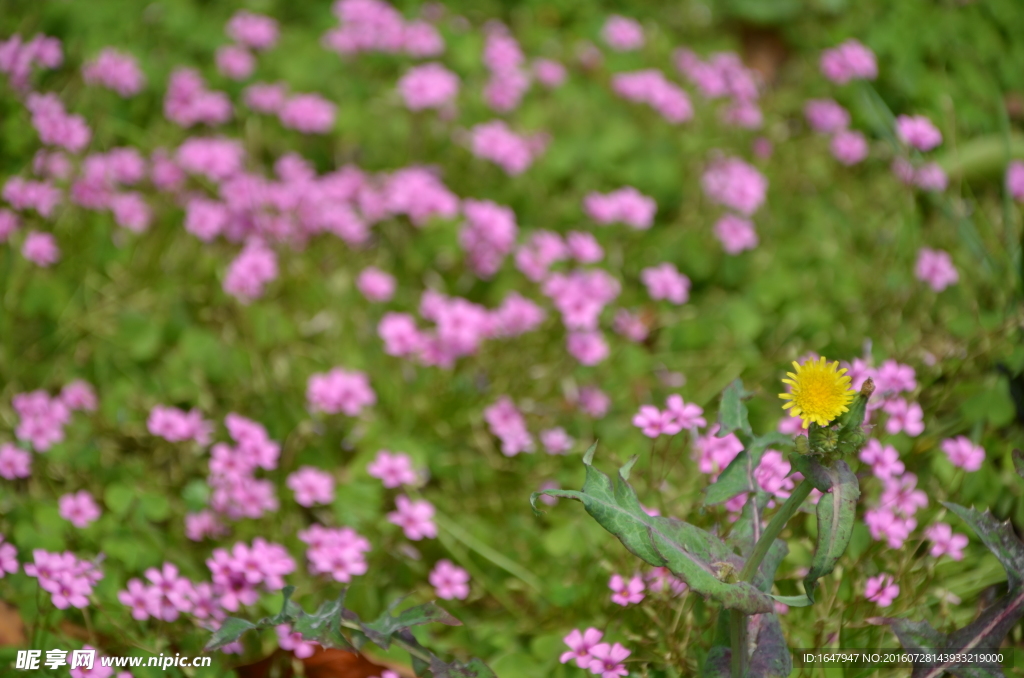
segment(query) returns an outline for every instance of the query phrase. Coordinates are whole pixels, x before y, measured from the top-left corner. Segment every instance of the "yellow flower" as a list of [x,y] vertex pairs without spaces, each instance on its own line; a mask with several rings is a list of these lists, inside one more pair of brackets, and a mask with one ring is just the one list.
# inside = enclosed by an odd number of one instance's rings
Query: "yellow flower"
[[845,375],[846,369],[838,369],[838,361],[828,364],[822,356],[816,361],[812,359],[801,365],[793,361],[796,373],[787,373],[788,378],[782,382],[791,386],[791,393],[778,394],[780,398],[791,401],[783,405],[783,409],[792,408],[791,415],[801,417],[803,428],[808,428],[811,421],[825,427],[831,421],[848,410],[848,406],[855,396],[855,392],[850,388],[851,378]]

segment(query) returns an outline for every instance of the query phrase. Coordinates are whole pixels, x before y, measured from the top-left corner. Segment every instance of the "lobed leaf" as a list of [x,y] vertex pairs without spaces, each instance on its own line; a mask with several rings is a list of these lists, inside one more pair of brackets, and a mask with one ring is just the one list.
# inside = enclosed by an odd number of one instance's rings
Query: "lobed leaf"
[[204,648],[204,652],[212,652],[238,640],[245,632],[257,628],[257,625],[243,619],[232,617],[228,617],[214,633]]
[[812,460],[808,460],[811,467],[818,466],[827,477],[831,491],[823,495],[818,502],[816,512],[818,529],[815,550],[809,570],[804,580],[805,589],[808,599],[813,602],[817,580],[833,571],[838,561],[850,543],[856,518],[856,505],[860,492],[857,478],[845,461],[837,461],[831,466],[823,466]]
[[391,611],[401,601],[396,601],[390,608],[374,621],[362,624],[362,629],[369,639],[384,649],[388,649],[393,635],[397,632],[411,627],[436,622],[452,626],[460,626],[461,622],[432,602],[410,608],[400,613],[396,616],[391,616]]
[[648,515],[642,508],[635,492],[620,472],[615,482],[591,465],[596,444],[587,451],[583,460],[586,467],[586,477],[582,491],[546,490],[532,494],[531,503],[536,511],[536,498],[545,495],[577,500],[583,503],[586,511],[603,527],[617,537],[630,552],[652,565],[668,567],[675,575],[683,579],[691,589],[714,599],[729,608],[752,614],[773,611],[773,605],[769,596],[747,582],[727,583],[716,576],[716,567],[725,562],[740,570],[742,562],[721,539],[692,525],[673,518]]
[[968,508],[948,502],[941,502],[944,506],[958,515],[974,530],[1003,566],[1007,574],[1009,590],[1018,589],[1024,582],[1024,545],[1016,535],[1009,521],[1000,522],[987,510],[982,513],[973,508]]

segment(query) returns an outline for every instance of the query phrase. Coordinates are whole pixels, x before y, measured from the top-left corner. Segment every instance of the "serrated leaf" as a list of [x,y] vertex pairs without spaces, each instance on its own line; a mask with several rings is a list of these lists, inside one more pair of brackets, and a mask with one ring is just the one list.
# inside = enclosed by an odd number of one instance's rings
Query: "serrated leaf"
[[[901,618],[885,618],[881,620],[890,626],[905,649],[930,653],[936,652],[954,654],[994,650],[1000,647],[1006,634],[1024,614],[1024,591],[1016,590],[990,607],[973,623],[947,636],[936,630],[926,621],[917,622]],[[929,664],[919,663],[914,666],[911,678],[938,678],[948,672],[961,678],[994,678],[1003,676],[1002,668],[996,665]]]
[[756,646],[750,657],[749,670],[748,674],[749,678],[786,678],[793,672],[792,656],[786,643],[779,618],[776,613],[756,616],[760,624],[756,637]]
[[389,649],[392,636],[397,632],[411,627],[435,622],[453,626],[460,626],[461,622],[434,603],[431,602],[404,610],[396,616],[392,616],[390,609],[372,622],[362,624],[363,631],[373,642],[385,649]]
[[715,577],[713,563],[730,563],[737,569],[742,568],[742,562],[721,539],[688,523],[662,516],[649,516],[642,508],[634,490],[619,473],[615,482],[592,466],[593,446],[584,457],[586,476],[582,491],[548,490],[532,494],[531,503],[536,511],[536,498],[542,495],[573,499],[581,502],[589,514],[604,528],[616,536],[631,553],[654,566],[667,567],[686,582],[690,589],[714,599],[729,608],[752,614],[773,611],[772,601],[766,594],[747,582],[727,583]]
[[831,491],[821,497],[816,508],[818,534],[810,568],[804,580],[805,590],[808,598],[813,601],[816,584],[818,579],[832,572],[836,564],[845,551],[851,540],[856,516],[856,507],[860,492],[857,478],[845,461],[839,460],[830,467],[818,465],[828,476]]
[[1024,545],[1015,534],[1009,521],[1000,522],[987,510],[983,513],[974,509],[947,502],[940,502],[947,508],[955,513],[969,525],[993,553],[1003,566],[1007,574],[1009,590],[1017,589],[1024,581]]
[[228,644],[236,641],[246,632],[257,628],[256,625],[246,620],[232,617],[228,617],[214,633],[210,640],[204,648],[204,652],[210,652],[221,648]]
[[759,489],[755,474],[764,454],[771,445],[792,443],[791,437],[776,432],[754,438],[732,461],[723,471],[715,482],[706,489],[704,505],[712,505],[726,501],[739,494]]
[[720,426],[717,436],[722,437],[739,429],[748,435],[753,435],[748,419],[748,411],[743,401],[754,394],[746,391],[740,379],[736,379],[723,390],[719,413],[718,422]]
[[[344,602],[347,591],[343,589],[337,599],[323,602],[314,614],[307,614],[299,608],[292,630],[301,634],[304,639],[314,641],[318,643],[325,648],[352,650],[356,649],[341,632],[340,624],[344,609]],[[289,602],[286,597],[286,602],[281,614],[286,614]]]

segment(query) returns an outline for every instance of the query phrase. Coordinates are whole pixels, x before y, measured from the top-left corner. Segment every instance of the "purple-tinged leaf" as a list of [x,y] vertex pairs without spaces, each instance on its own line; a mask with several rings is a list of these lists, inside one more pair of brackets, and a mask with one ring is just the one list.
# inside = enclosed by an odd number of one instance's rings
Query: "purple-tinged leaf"
[[753,652],[750,657],[748,678],[786,678],[791,674],[793,669],[791,653],[786,643],[779,618],[776,613],[755,615],[750,618],[750,629],[747,633],[752,637],[756,637],[756,644]]
[[748,419],[748,411],[743,401],[754,394],[745,390],[740,379],[736,379],[723,390],[718,420],[720,427],[717,436],[722,437],[737,430],[744,432],[749,436],[752,432]]
[[941,502],[944,506],[955,513],[969,525],[993,553],[1003,566],[1007,574],[1009,590],[1018,589],[1024,582],[1024,545],[1016,535],[1009,521],[999,522],[988,510],[980,512],[973,508],[968,508],[948,502]]
[[817,536],[816,545],[810,568],[804,580],[805,591],[809,600],[814,601],[814,591],[818,579],[832,572],[839,559],[846,550],[851,540],[856,516],[856,507],[860,492],[857,478],[845,461],[835,461],[832,466],[824,466],[810,459],[811,468],[817,466],[828,478],[831,491],[823,494],[816,507],[817,525]]

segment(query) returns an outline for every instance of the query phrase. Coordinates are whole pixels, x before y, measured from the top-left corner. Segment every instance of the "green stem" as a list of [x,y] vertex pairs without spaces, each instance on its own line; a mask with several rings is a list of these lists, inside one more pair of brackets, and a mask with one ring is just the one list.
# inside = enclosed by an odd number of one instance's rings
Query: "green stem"
[[813,489],[811,482],[805,479],[793,492],[777,513],[775,514],[756,545],[740,574],[740,580],[746,582],[752,582],[761,563],[776,539]]
[[747,617],[742,612],[735,610],[730,610],[731,654],[731,678],[744,678],[747,670],[746,641]]

